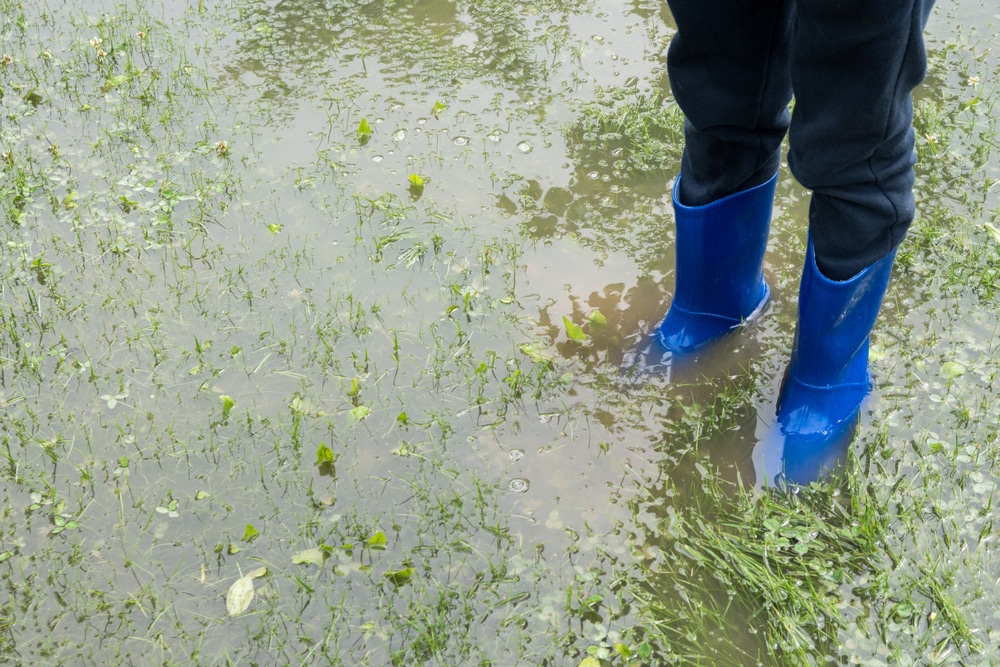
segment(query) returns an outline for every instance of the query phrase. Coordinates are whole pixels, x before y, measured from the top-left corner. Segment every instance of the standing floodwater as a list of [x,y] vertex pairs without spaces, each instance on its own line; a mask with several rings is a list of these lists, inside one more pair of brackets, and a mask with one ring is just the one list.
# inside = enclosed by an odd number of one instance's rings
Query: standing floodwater
[[1000,165],[996,148],[997,56],[988,49],[994,11],[942,0],[931,25],[929,78],[916,94],[919,217],[902,249],[872,345],[876,390],[847,458],[847,479],[790,494],[769,493],[761,451],[793,333],[809,194],[783,176],[764,268],[775,292],[769,310],[744,336],[690,368],[628,370],[674,293],[674,246],[669,191],[679,168],[682,121],[666,82],[664,55],[673,27],[664,2],[441,0],[394,2],[207,0],[183,4],[71,0],[62,6],[0,0],[0,249],[0,625],[0,661],[13,664],[620,665],[709,664],[993,664],[1000,631],[994,497],[998,451],[997,365]]

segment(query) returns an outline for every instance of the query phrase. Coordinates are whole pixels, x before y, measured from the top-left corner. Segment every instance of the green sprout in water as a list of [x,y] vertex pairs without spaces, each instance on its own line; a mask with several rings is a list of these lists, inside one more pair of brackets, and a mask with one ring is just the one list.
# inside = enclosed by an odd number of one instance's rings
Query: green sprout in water
[[363,147],[371,139],[372,133],[372,129],[366,118],[362,118],[357,129],[357,137],[359,142]]

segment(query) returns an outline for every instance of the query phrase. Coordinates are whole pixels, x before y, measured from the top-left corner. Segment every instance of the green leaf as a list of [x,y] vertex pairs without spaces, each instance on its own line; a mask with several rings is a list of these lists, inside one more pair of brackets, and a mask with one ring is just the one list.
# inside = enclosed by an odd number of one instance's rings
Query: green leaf
[[359,138],[366,136],[370,136],[372,133],[372,129],[367,119],[363,117],[360,122],[357,131]]
[[235,400],[231,397],[227,395],[221,395],[220,399],[222,403],[222,419],[223,421],[227,420],[233,407],[236,405]]
[[951,361],[942,364],[940,372],[942,377],[947,380],[953,379],[964,374],[966,372],[966,368],[962,363]]
[[591,326],[596,327],[603,327],[608,325],[608,321],[606,317],[602,314],[600,310],[596,310],[590,315],[589,320]]
[[439,101],[435,101],[431,114],[432,113],[437,119],[443,111],[447,109],[447,105],[446,105]]
[[582,328],[574,324],[567,316],[563,316],[563,321],[568,337],[572,340],[579,342],[589,342],[589,337],[583,332]]
[[350,416],[356,421],[360,422],[371,413],[371,408],[363,405],[359,405],[349,411]]
[[412,566],[398,570],[390,571],[386,572],[384,576],[396,587],[401,586],[409,582],[415,570]]
[[317,459],[315,465],[331,464],[335,462],[336,457],[333,451],[327,445],[320,445],[317,449]]
[[253,579],[263,576],[267,573],[267,569],[262,567],[242,576],[233,583],[227,592],[226,603],[228,613],[232,616],[238,615],[247,609],[254,596],[254,588]]
[[242,540],[245,542],[250,542],[259,536],[259,531],[252,526],[251,524],[247,524],[245,530]]
[[578,667],[601,667],[601,664],[599,660],[591,656],[587,656],[579,663]]
[[120,74],[109,77],[105,82],[102,89],[107,92],[120,86],[128,81],[128,75]]
[[292,564],[307,564],[322,565],[325,560],[325,555],[320,548],[311,548],[300,551],[292,556]]
[[422,188],[424,185],[424,179],[419,175],[415,173],[411,173],[409,176],[409,181],[412,186]]
[[544,351],[545,347],[542,343],[536,342],[531,343],[526,343],[519,346],[519,349],[536,363],[541,363],[551,361],[552,357]]
[[245,611],[249,606],[254,596],[254,589],[253,578],[248,576],[242,576],[233,583],[228,590],[226,600],[226,604],[229,615],[234,616],[238,615]]
[[279,223],[272,223],[267,225],[267,229],[273,234],[279,233],[283,227],[283,225]]
[[378,531],[371,536],[366,543],[367,548],[375,550],[384,550],[387,545],[387,537],[383,531]]

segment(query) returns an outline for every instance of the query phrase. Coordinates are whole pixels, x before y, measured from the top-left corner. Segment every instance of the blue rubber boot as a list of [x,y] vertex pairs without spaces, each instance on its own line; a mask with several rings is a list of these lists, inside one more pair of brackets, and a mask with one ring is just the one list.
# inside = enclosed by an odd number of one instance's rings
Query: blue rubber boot
[[785,438],[786,457],[799,458],[807,449],[820,456],[816,450],[826,447],[843,447],[842,439],[851,438],[860,413],[861,405],[872,386],[868,365],[869,339],[888,284],[896,250],[846,281],[833,281],[822,275],[817,267],[811,238],[807,249],[799,296],[799,320],[790,364],[779,395],[776,419]]
[[691,353],[726,334],[759,315],[769,298],[770,291],[763,278],[762,268],[769,230],[777,179],[777,173],[768,182],[702,206],[690,207],[679,202],[680,176],[676,181],[673,192],[676,226],[676,249],[675,294],[665,319],[655,330],[661,346],[673,353]]

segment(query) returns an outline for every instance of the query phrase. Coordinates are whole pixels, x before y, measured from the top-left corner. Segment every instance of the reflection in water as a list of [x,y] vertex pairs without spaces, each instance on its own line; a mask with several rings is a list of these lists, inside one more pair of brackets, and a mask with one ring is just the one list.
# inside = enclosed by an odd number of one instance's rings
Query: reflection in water
[[[534,12],[525,12],[507,2],[464,0],[402,3],[386,0],[359,3],[348,0],[282,0],[276,3],[249,2],[242,5],[235,27],[240,35],[234,60],[224,68],[234,82],[252,73],[251,85],[262,87],[261,99],[281,100],[284,105],[296,100],[309,100],[317,97],[316,86],[323,81],[336,80],[341,94],[349,78],[355,85],[392,84],[397,95],[399,84],[419,84],[427,89],[456,87],[483,77],[484,71],[501,83],[537,100],[540,86],[547,76],[548,66],[540,54],[561,44],[569,34],[568,17],[587,4],[584,0],[543,0]],[[537,19],[538,14],[545,17],[544,26]]]
[[753,460],[758,486],[781,488],[803,486],[832,477],[844,469],[847,462],[849,448],[857,432],[859,420],[855,418],[842,421],[832,433],[787,436],[778,425],[764,427],[754,450]]
[[[856,430],[855,422],[828,445],[801,438],[790,441],[772,427],[774,406],[766,392],[774,393],[776,380],[788,359],[787,342],[794,322],[781,311],[788,306],[768,304],[769,323],[753,323],[692,354],[676,355],[664,349],[652,332],[669,305],[672,291],[674,229],[669,217],[668,186],[678,167],[679,120],[666,111],[673,103],[667,98],[646,98],[623,91],[611,91],[603,101],[605,108],[585,113],[567,133],[567,149],[573,162],[573,176],[566,186],[528,179],[514,196],[501,195],[497,206],[524,219],[522,231],[536,242],[552,247],[557,256],[563,244],[584,246],[599,256],[624,252],[636,263],[635,284],[611,283],[596,291],[588,286],[592,269],[581,267],[557,282],[566,284],[570,309],[567,313],[565,298],[548,292],[549,302],[541,307],[538,320],[563,358],[582,364],[595,383],[609,383],[609,369],[617,369],[615,383],[624,394],[660,386],[662,404],[650,410],[640,428],[673,452],[693,444],[729,475],[757,488],[819,481],[842,466]],[[615,416],[610,422],[623,421],[627,399],[604,390],[599,411]],[[565,337],[563,315],[590,336],[587,345]],[[799,192],[781,193],[775,211],[793,207]],[[606,326],[594,327],[594,312],[606,319]],[[762,329],[783,331],[769,340]],[[668,473],[676,479],[687,473],[681,468]],[[678,426],[677,411],[684,411],[683,428]],[[585,299],[574,295],[577,290],[590,294]],[[791,221],[804,229],[803,217]],[[760,369],[770,367],[771,378]]]

